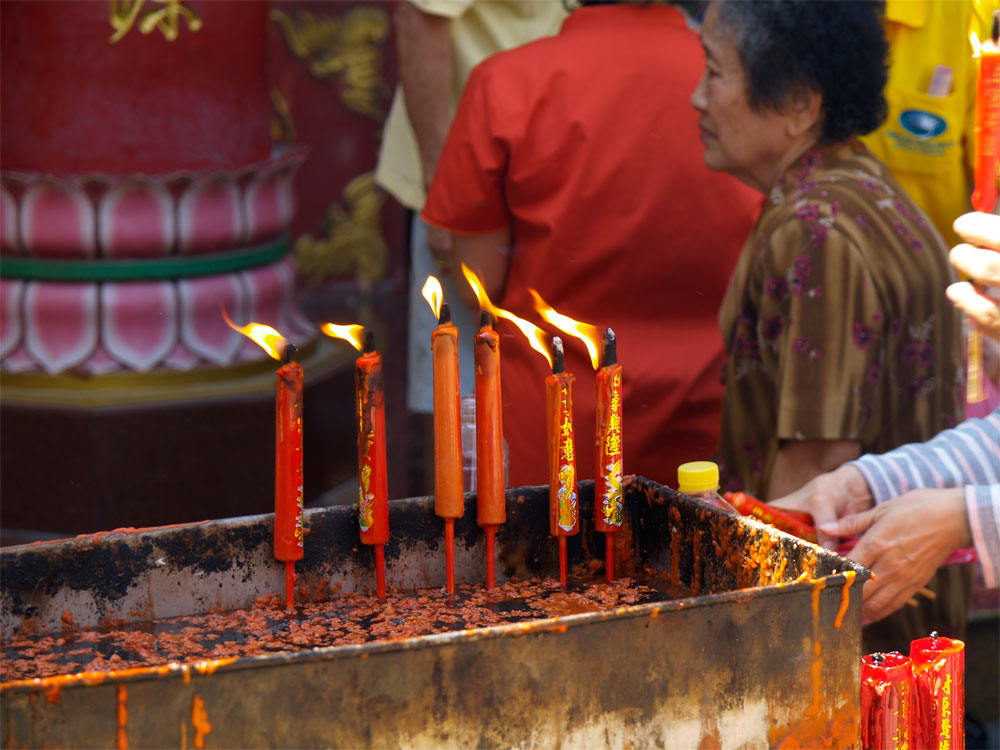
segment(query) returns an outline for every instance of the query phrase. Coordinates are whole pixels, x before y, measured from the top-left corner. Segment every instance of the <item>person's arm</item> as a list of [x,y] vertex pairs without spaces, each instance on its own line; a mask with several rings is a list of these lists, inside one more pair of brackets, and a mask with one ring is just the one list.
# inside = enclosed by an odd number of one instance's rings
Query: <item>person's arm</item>
[[489,298],[494,304],[498,303],[505,284],[511,258],[510,246],[511,236],[509,226],[494,232],[471,235],[453,235],[454,245],[452,275],[459,280],[457,285],[463,302],[473,309],[479,309],[479,304],[470,284],[466,283],[461,266],[462,262],[476,274]]
[[967,514],[964,488],[914,490],[865,512],[848,516],[824,525],[824,533],[839,536],[863,535],[848,556],[870,568],[874,575],[865,585],[863,591],[862,620],[864,624],[879,620],[902,606],[915,592],[929,581],[937,569],[954,550],[968,545],[973,541]]
[[973,542],[982,568],[985,588],[1000,588],[1000,483],[987,486],[966,486],[965,491],[966,509]]
[[860,456],[860,443],[856,441],[816,440],[804,440],[800,441],[784,441],[776,454],[768,495],[771,498],[780,498],[801,487],[818,475],[831,471],[846,462]]

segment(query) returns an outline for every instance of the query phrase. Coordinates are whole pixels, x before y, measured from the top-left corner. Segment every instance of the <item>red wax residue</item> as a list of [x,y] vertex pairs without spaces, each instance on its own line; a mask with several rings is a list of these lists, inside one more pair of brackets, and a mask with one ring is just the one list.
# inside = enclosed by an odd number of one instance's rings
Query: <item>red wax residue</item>
[[911,643],[910,652],[914,682],[914,747],[932,747],[938,750],[964,750],[965,743],[964,722],[964,642],[955,639],[934,636],[915,640]]
[[911,713],[913,684],[909,658],[897,653],[865,655],[861,661],[861,731],[863,748],[895,750],[906,750],[912,747]]

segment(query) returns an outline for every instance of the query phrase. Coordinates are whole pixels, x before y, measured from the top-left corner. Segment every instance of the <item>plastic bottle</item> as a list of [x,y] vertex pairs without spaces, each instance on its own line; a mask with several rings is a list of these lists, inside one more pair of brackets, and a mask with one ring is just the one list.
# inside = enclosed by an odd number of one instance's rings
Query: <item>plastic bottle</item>
[[[462,395],[460,406],[462,458],[463,464],[463,484],[465,493],[475,491],[477,487],[476,430],[476,403],[474,394]],[[503,439],[503,456],[504,478],[505,485],[509,484],[509,453],[506,439]]]
[[678,467],[678,489],[681,493],[704,501],[715,506],[739,515],[738,511],[720,495],[719,471],[717,463],[709,461],[695,461],[682,464]]

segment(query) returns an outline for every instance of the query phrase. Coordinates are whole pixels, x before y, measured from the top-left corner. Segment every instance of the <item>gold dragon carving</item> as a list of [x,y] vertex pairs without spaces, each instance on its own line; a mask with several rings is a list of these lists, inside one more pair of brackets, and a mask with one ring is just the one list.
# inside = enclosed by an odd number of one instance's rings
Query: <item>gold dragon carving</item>
[[318,238],[305,233],[296,240],[294,250],[300,273],[308,284],[314,285],[329,277],[352,274],[359,283],[366,284],[385,277],[388,265],[388,248],[380,230],[380,216],[385,197],[376,186],[372,172],[357,176],[343,190],[343,200],[346,208],[337,202],[332,203],[326,213],[328,232],[326,236]]
[[340,77],[343,83],[340,93],[341,100],[347,108],[381,123],[385,118],[385,111],[379,102],[389,95],[389,88],[382,75],[382,56],[378,44],[386,39],[389,30],[388,15],[382,7],[356,6],[337,18],[318,15],[303,9],[298,9],[293,16],[277,8],[270,10],[270,18],[279,26],[292,53],[301,59],[307,60],[310,73],[320,79]]

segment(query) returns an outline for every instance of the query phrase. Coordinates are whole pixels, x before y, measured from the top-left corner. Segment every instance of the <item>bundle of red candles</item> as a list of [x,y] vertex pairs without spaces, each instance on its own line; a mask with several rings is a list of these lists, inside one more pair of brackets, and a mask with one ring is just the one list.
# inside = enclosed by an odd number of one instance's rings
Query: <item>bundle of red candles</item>
[[896,653],[874,653],[861,658],[861,736],[863,748],[901,750],[912,748],[933,748],[937,750],[964,750],[964,642],[940,636],[934,633],[929,637],[915,640],[911,643],[909,657]]

